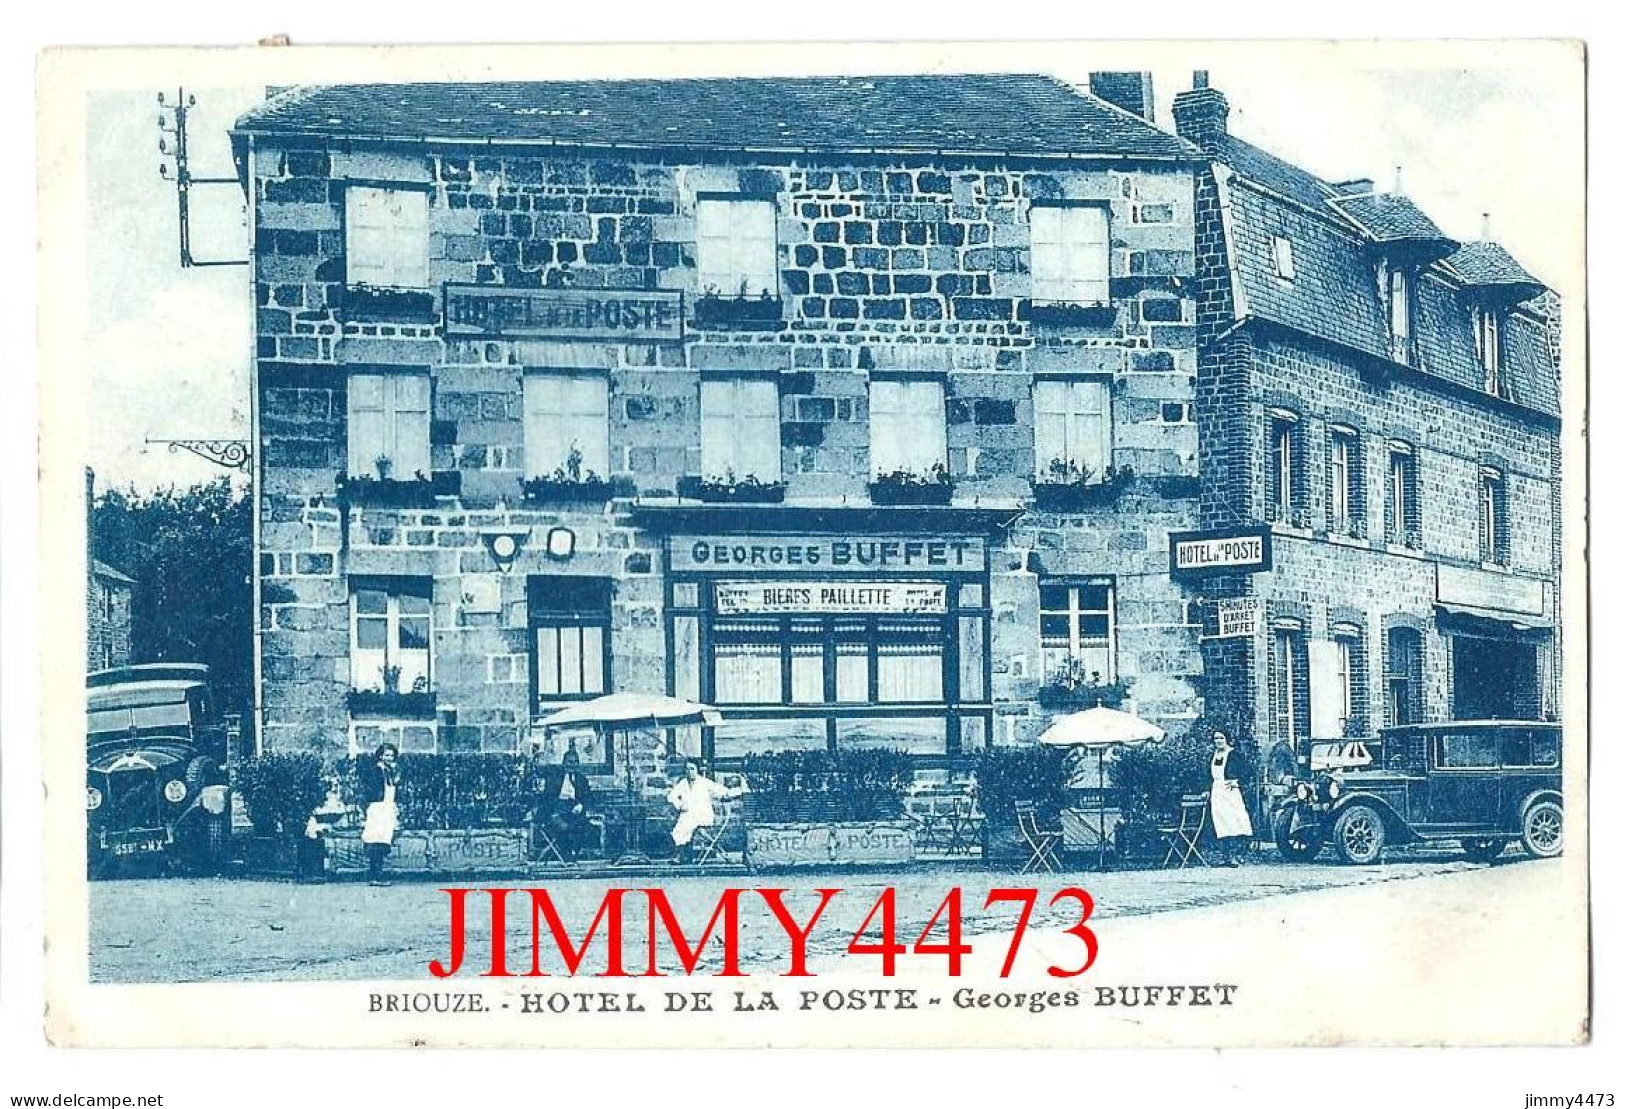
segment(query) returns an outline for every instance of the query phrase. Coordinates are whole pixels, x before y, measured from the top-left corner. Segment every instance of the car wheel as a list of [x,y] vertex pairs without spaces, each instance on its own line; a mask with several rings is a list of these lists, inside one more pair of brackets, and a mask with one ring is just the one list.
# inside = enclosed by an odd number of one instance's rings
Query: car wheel
[[1560,854],[1563,846],[1563,809],[1557,801],[1543,800],[1532,805],[1524,812],[1521,840],[1524,850],[1534,858],[1550,858]]
[[1460,845],[1470,861],[1485,863],[1492,862],[1502,854],[1506,845],[1506,840],[1494,837],[1464,838]]
[[1318,830],[1300,827],[1294,832],[1291,813],[1284,813],[1277,817],[1274,826],[1274,841],[1283,859],[1290,862],[1304,862],[1312,860],[1324,846],[1324,837]]
[[1332,838],[1338,854],[1347,864],[1361,865],[1378,862],[1385,844],[1386,832],[1382,817],[1376,810],[1366,805],[1355,804],[1345,809],[1334,824]]

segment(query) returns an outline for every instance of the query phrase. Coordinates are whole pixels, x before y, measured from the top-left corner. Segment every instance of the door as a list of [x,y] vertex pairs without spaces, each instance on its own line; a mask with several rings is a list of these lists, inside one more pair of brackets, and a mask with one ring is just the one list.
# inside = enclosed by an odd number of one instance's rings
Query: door
[[1430,831],[1488,828],[1497,823],[1501,799],[1501,775],[1499,769],[1499,734],[1491,729],[1444,730],[1433,737],[1430,765],[1429,811],[1417,820]]

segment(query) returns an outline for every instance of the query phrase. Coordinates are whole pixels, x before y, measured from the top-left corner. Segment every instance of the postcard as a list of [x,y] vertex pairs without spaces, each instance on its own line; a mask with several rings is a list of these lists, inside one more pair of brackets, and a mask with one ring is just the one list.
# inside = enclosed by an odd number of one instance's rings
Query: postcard
[[1033,1046],[1574,1044],[1589,1040],[1585,497],[1584,51],[1574,43],[972,43],[824,47],[248,49],[48,52],[41,62],[41,538],[65,569],[44,585],[48,1037],[61,1045]]

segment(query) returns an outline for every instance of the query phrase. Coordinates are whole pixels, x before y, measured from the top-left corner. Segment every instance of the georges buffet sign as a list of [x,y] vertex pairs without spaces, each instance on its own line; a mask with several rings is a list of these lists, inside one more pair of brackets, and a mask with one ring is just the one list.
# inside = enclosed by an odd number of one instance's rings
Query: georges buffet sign
[[692,573],[729,573],[744,570],[806,570],[812,572],[934,571],[955,573],[980,572],[986,568],[985,542],[977,537],[926,538],[893,536],[865,536],[845,539],[822,536],[689,536],[673,536],[669,541],[669,567],[674,571]]
[[448,284],[445,290],[446,334],[450,337],[491,337],[609,339],[628,341],[679,341],[683,336],[682,293],[673,291],[641,291],[574,288],[560,289],[526,289]]

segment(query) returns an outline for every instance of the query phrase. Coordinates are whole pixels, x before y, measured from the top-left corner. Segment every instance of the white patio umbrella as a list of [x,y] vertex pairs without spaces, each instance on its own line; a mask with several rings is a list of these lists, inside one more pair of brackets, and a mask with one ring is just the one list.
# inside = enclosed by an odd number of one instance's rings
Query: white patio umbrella
[[1040,744],[1096,751],[1100,786],[1099,823],[1096,833],[1099,846],[1099,865],[1104,869],[1105,821],[1104,757],[1108,749],[1163,741],[1165,734],[1163,729],[1133,714],[1097,705],[1088,709],[1057,717],[1039,737]]
[[[659,729],[695,724],[713,726],[723,721],[722,713],[713,707],[668,696],[631,692],[616,692],[566,707],[540,721],[539,726],[545,731],[579,728],[597,731],[626,731],[641,727]],[[626,758],[626,785],[629,804],[635,799],[632,777],[631,753],[629,749]],[[621,860],[642,859],[641,842],[635,842]],[[636,839],[641,841],[641,830],[635,821],[632,827],[640,832]]]

